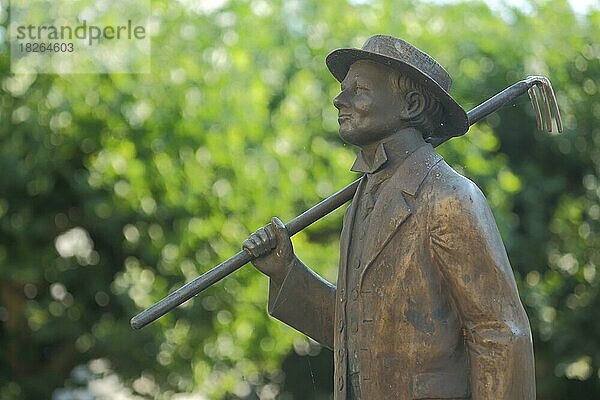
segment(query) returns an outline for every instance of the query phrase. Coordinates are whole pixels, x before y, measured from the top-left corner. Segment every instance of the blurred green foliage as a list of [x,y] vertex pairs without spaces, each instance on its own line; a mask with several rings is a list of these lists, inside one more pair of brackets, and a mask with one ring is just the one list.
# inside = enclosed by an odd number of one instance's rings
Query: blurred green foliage
[[[243,238],[276,215],[286,221],[357,177],[349,171],[355,152],[337,138],[336,111],[330,101],[340,88],[323,65],[326,54],[337,47],[360,46],[369,35],[380,32],[402,37],[436,57],[454,76],[454,96],[467,110],[526,75],[545,74],[553,81],[567,130],[561,137],[537,132],[529,101],[525,96],[472,128],[470,133],[438,148],[449,163],[475,181],[486,194],[499,224],[533,328],[539,399],[600,398],[600,329],[599,310],[600,221],[600,13],[597,8],[584,15],[575,14],[565,1],[528,1],[524,10],[475,2],[441,4],[406,0],[290,1],[241,0],[153,2],[152,74],[137,75],[11,75],[6,35],[8,4],[0,0],[0,215],[0,399],[72,399],[95,379],[136,398],[170,398],[176,393],[201,393],[207,398],[329,398],[331,354],[265,314],[267,280],[251,267],[244,268],[140,332],[132,332],[128,318],[237,251]],[[335,283],[342,213],[340,209],[293,239],[296,251],[306,263]]]

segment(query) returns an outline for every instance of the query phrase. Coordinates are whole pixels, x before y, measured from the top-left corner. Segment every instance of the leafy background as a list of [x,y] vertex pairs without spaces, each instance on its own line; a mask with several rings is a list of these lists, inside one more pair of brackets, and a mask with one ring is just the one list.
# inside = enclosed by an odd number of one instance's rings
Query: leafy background
[[[360,46],[370,34],[385,33],[402,37],[436,57],[454,77],[453,95],[467,110],[526,75],[543,74],[552,78],[567,131],[561,136],[537,132],[529,100],[524,96],[439,149],[449,163],[475,181],[486,194],[500,227],[533,329],[539,400],[600,398],[600,299],[598,291],[600,279],[600,100],[600,10],[574,13],[567,1],[523,1],[519,8],[499,2],[430,2],[402,0],[292,1],[241,0],[152,2],[152,74],[12,75],[6,33],[8,1],[0,0],[0,28],[0,399],[273,399],[328,399],[331,392],[331,353],[266,315],[267,280],[251,267],[244,268],[140,332],[130,330],[128,318],[237,251],[243,238],[276,215],[286,221],[356,178],[349,170],[356,152],[337,138],[336,111],[330,101],[340,88],[324,66],[325,55],[335,47]],[[328,279],[335,282],[342,209],[294,237],[294,247],[303,260]]]

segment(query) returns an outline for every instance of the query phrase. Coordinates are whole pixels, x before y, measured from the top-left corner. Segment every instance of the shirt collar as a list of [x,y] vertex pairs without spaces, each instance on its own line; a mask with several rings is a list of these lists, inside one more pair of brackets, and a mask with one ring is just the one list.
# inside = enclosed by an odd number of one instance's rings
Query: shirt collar
[[360,150],[354,163],[351,169],[351,171],[363,173],[367,173],[371,174],[381,169],[388,160],[387,154],[385,148],[384,142],[381,142],[377,147],[375,155],[373,164],[370,166],[366,160],[364,155],[363,150]]
[[381,170],[397,165],[408,156],[404,154],[398,154],[398,148],[401,148],[400,143],[403,140],[402,133],[396,133],[381,141],[377,147],[372,165],[370,165],[366,158],[363,150],[360,150],[354,163],[350,171],[359,172],[365,174],[372,174]]

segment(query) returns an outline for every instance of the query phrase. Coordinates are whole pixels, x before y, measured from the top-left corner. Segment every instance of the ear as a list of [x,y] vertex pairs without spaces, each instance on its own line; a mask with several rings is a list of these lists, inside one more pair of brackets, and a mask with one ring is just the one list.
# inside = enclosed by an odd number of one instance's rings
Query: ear
[[405,96],[405,103],[402,111],[406,120],[410,120],[418,117],[423,111],[425,107],[425,96],[421,92],[417,91],[408,91]]

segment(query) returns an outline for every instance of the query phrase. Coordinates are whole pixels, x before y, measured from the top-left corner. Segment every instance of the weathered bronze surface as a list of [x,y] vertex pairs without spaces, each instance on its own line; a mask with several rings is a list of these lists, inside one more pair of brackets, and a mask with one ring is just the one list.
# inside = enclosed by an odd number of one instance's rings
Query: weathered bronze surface
[[333,102],[339,111],[340,135],[343,140],[361,148],[353,169],[364,174],[344,219],[337,286],[331,285],[305,266],[295,254],[286,228],[277,218],[244,241],[244,249],[256,257],[252,264],[270,277],[269,313],[335,351],[335,399],[482,399],[527,400],[535,398],[533,352],[529,323],[519,297],[510,265],[492,214],[482,193],[473,183],[453,170],[433,149],[433,145],[466,132],[469,123],[463,109],[449,96],[450,76],[431,57],[400,39],[379,35],[369,39],[361,49],[339,49],[328,55],[327,65],[343,89]]

